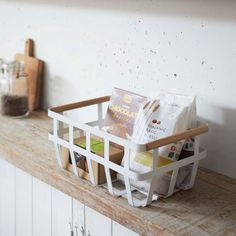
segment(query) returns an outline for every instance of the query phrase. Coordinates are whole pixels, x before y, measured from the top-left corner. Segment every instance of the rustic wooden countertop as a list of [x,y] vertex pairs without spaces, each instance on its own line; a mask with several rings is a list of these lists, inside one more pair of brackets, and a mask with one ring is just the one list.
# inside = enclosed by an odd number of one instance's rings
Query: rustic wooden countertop
[[37,178],[69,195],[106,216],[131,229],[143,235],[236,235],[236,180],[205,170],[199,170],[197,180],[193,189],[186,191],[181,191],[176,193],[171,197],[167,199],[161,199],[148,207],[142,208],[135,208],[128,205],[127,200],[111,196],[103,189],[99,187],[94,187],[89,183],[58,167],[56,161],[52,142],[48,141],[48,131],[52,129],[52,122],[47,116],[46,112],[39,111],[24,119],[13,119],[0,116],[0,156],[17,167],[27,172]]

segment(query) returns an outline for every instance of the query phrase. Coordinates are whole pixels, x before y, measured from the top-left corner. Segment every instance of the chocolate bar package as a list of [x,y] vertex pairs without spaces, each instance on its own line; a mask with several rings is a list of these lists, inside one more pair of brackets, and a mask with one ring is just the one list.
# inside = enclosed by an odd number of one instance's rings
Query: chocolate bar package
[[130,140],[132,136],[133,131],[133,127],[139,110],[142,105],[147,101],[147,98],[141,95],[124,90],[118,88],[114,88],[110,101],[105,119],[103,127],[103,130],[110,133],[120,137],[126,139]]

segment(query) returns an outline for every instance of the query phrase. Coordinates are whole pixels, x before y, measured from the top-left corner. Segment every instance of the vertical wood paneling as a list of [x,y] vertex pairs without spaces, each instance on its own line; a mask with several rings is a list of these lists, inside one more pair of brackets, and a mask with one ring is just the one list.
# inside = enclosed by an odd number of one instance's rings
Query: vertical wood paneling
[[73,220],[74,236],[85,236],[83,235],[83,231],[85,228],[85,222],[84,218],[85,218],[84,214],[85,210],[85,206],[77,200],[73,199]]
[[112,228],[112,224],[111,219],[108,218],[92,209],[88,207],[85,207],[85,219],[86,229],[87,235],[92,236],[99,236],[97,235],[106,236],[111,236]]
[[69,196],[59,191],[54,188],[52,188],[52,236],[70,236],[70,224],[68,223],[72,223],[72,198]]
[[121,225],[114,221],[112,222],[113,226],[113,235],[111,236],[138,236],[138,234]]
[[35,178],[33,178],[33,236],[51,236],[51,187],[43,182]]
[[15,234],[15,167],[0,158],[0,235],[3,236],[14,236]]
[[78,201],[35,178],[23,171],[0,159],[0,236],[70,236],[71,234],[69,222],[73,222],[74,236],[83,236],[81,230],[83,226],[86,231],[86,235],[94,236],[98,235],[107,236],[138,236],[138,234],[111,220],[103,215],[88,207],[86,207]]
[[15,187],[16,199],[16,236],[32,236],[32,184],[32,176],[21,170],[17,168],[16,167],[15,179],[16,183]]

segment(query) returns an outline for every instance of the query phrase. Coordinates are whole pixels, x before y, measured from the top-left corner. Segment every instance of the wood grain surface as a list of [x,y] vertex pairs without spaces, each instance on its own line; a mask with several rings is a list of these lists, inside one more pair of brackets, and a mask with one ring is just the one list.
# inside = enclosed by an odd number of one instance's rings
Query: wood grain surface
[[25,53],[23,54],[16,54],[15,56],[15,60],[23,61],[25,64],[25,71],[28,76],[28,78],[29,84],[28,82],[29,88],[28,94],[29,96],[29,110],[31,111],[39,109],[40,101],[41,86],[43,71],[43,61],[38,59],[34,57],[34,43],[32,39],[27,39],[25,43]]
[[52,122],[44,111],[39,111],[24,119],[16,119],[0,116],[0,157],[50,185],[58,189],[117,222],[137,232],[141,235],[221,235],[236,235],[236,180],[218,174],[207,170],[199,170],[197,180],[193,189],[186,191],[182,191],[175,193],[172,197],[160,200],[145,208],[135,208],[128,205],[127,200],[111,196],[103,189],[99,187],[94,187],[85,180],[81,179],[66,171],[61,169],[57,165],[53,145],[47,138],[47,134],[52,128]]

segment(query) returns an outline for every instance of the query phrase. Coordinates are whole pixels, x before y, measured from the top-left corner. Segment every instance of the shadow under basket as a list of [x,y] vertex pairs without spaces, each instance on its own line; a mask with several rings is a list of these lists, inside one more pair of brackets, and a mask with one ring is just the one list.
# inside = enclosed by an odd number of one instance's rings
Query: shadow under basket
[[[49,134],[49,138],[54,144],[56,154],[55,156],[59,166],[73,173],[79,177],[83,177],[95,185],[103,184],[108,190],[111,195],[119,197],[121,196],[127,198],[129,204],[137,207],[150,205],[153,200],[157,200],[160,196],[168,197],[181,189],[185,190],[193,187],[195,180],[200,159],[206,158],[206,149],[200,147],[199,142],[200,135],[208,131],[208,125],[203,123],[198,122],[198,127],[144,144],[137,144],[113,135],[101,130],[103,122],[103,113],[102,104],[110,100],[109,96],[97,98],[52,108],[48,110],[49,117],[53,118],[53,131]],[[163,166],[158,166],[159,160],[159,148],[189,138],[194,138],[194,151],[189,157],[173,162]],[[146,152],[149,151],[152,153],[152,168],[145,172],[140,173],[130,169],[130,158],[132,152]],[[97,105],[97,112],[92,112],[91,116],[95,115],[94,122],[83,123],[68,116],[68,111],[88,107],[92,105]],[[167,176],[167,183],[165,194],[156,194],[155,189],[156,181],[159,181],[159,176]],[[189,177],[187,182],[182,186],[178,186],[178,174],[186,170],[184,169],[189,169]],[[147,191],[134,187],[133,182],[145,181],[150,183]],[[81,131],[79,136],[75,135],[77,129]],[[122,177],[117,180],[117,175]]]

